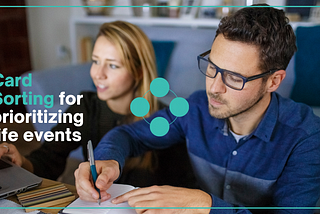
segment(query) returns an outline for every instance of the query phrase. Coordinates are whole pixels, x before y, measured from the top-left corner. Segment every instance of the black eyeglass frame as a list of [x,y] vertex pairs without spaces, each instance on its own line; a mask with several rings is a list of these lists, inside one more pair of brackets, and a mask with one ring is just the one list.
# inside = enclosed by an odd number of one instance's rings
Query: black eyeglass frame
[[[235,72],[224,69],[219,68],[219,67],[209,60],[205,59],[204,56],[205,56],[211,52],[211,49],[197,56],[198,66],[199,69],[201,73],[210,78],[215,78],[218,73],[220,72],[224,84],[231,88],[235,90],[239,90],[239,91],[243,89],[245,84],[246,83],[253,80],[260,78],[261,78],[270,74],[272,74],[281,69],[272,69],[266,72],[256,75],[248,77],[245,77]],[[238,77],[239,77],[243,80],[243,84],[241,88],[235,88],[225,83],[224,76],[223,74],[225,71],[230,73]],[[200,59],[204,60],[210,63],[215,67],[217,71],[214,77],[208,75],[202,71],[201,72],[200,65]]]

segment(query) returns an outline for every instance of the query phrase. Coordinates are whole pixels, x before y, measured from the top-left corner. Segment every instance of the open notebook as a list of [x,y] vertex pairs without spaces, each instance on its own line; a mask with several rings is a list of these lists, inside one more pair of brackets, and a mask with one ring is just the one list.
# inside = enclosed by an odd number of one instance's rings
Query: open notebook
[[[64,209],[62,213],[71,214],[88,214],[92,213],[97,214],[134,214],[136,213],[134,209],[124,209],[120,207],[130,207],[127,202],[120,204],[116,205],[112,203],[111,202],[112,199],[136,188],[130,185],[117,184],[113,184],[107,191],[111,195],[111,199],[101,203],[101,205],[100,205],[96,202],[90,202],[84,201],[79,198],[73,202],[66,208]],[[121,209],[115,209],[117,208],[117,207]]]

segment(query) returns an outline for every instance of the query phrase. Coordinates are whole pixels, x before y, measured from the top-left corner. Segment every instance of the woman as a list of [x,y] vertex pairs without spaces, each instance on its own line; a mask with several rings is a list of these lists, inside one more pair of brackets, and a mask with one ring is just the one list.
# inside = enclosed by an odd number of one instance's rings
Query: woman
[[[94,47],[92,55],[92,66],[90,72],[91,77],[97,89],[97,93],[91,92],[84,92],[81,105],[70,106],[66,111],[73,114],[77,112],[83,112],[84,118],[84,125],[80,127],[73,126],[69,124],[58,124],[52,130],[52,132],[63,130],[70,127],[71,131],[81,131],[81,142],[44,142],[40,148],[26,157],[22,157],[14,145],[5,143],[0,145],[0,156],[5,155],[12,159],[13,162],[25,168],[39,176],[55,180],[63,173],[69,153],[80,146],[83,146],[83,155],[87,158],[87,151],[86,147],[88,140],[92,141],[94,148],[96,147],[103,135],[116,126],[142,119],[132,115],[130,111],[130,104],[133,99],[137,97],[142,97],[149,89],[150,84],[153,79],[157,77],[156,73],[155,56],[153,48],[150,41],[140,28],[127,22],[121,21],[106,23],[101,26]],[[178,179],[185,174],[183,173],[170,176],[166,175],[164,177],[160,175],[166,173],[157,168],[157,163],[161,165],[166,165],[168,160],[177,163],[176,156],[180,156],[187,153],[183,145],[176,148],[159,151],[148,152],[139,157],[131,158],[127,160],[121,177],[117,182],[130,184],[136,186],[148,186],[154,184],[172,184],[172,177]],[[143,97],[147,99],[150,105],[150,110],[147,116],[158,110],[160,105],[156,99],[150,92]],[[185,154],[180,159],[185,166],[188,160]],[[175,182],[175,185],[184,185],[184,181],[179,183]]]

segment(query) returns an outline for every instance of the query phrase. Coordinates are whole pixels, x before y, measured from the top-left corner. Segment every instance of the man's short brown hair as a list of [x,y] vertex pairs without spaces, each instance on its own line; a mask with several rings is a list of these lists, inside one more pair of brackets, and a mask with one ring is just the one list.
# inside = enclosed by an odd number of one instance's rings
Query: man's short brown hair
[[296,45],[296,38],[293,30],[289,23],[289,21],[283,10],[273,8],[266,4],[258,4],[238,10],[235,14],[223,18],[222,19],[216,32],[216,38],[220,33],[227,39],[233,41],[238,41],[258,46],[260,60],[261,62],[259,67],[262,72],[268,71],[274,69],[286,69],[289,63],[289,62],[297,48]]

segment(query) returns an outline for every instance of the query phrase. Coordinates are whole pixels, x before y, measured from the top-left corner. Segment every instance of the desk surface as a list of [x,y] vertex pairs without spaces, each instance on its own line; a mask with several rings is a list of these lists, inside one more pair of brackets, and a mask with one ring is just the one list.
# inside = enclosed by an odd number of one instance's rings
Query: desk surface
[[[38,187],[36,188],[42,188],[50,186],[61,183],[59,182],[46,179],[43,179],[42,184]],[[60,209],[41,209],[40,211],[44,212],[45,213],[57,214],[58,213]],[[77,199],[78,197],[75,186],[67,184],[64,185],[74,194]],[[7,198],[7,199],[19,204],[17,197],[18,196],[11,196]],[[70,202],[66,203],[64,203],[54,206],[57,207],[66,207]]]

